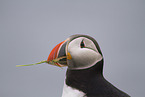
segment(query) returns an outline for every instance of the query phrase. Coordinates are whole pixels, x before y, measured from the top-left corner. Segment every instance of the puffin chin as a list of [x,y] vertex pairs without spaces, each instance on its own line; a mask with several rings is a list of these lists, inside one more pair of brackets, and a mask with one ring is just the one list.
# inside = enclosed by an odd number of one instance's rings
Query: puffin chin
[[67,40],[63,41],[55,46],[50,53],[47,60],[48,64],[54,65],[60,67],[68,66],[67,65],[67,60],[66,49],[67,41],[65,41]]

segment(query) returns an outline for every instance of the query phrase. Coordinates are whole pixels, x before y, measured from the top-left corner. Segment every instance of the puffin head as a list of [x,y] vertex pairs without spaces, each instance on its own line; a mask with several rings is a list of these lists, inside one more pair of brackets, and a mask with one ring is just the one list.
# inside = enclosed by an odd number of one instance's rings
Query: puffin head
[[86,69],[91,67],[95,65],[97,63],[103,60],[103,56],[99,46],[96,40],[93,38],[87,35],[83,35],[77,34],[78,35],[73,35],[68,38],[64,41],[55,46],[50,53],[47,60],[48,63],[54,65],[61,67],[66,66],[68,66],[68,69],[78,70],[82,69]]

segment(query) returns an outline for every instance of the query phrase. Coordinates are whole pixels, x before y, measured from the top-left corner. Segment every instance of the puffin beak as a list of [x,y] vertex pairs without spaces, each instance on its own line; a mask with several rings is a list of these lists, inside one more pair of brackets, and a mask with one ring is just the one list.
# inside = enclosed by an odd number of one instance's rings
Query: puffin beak
[[49,64],[61,67],[67,66],[67,62],[66,51],[66,47],[67,41],[66,40],[58,44],[53,48],[48,57],[47,62]]

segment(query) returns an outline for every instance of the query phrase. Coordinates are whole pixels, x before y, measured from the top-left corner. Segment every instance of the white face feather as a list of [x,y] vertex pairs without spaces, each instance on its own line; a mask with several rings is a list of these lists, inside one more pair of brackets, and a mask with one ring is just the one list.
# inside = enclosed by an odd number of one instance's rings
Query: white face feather
[[[77,38],[73,40],[68,44],[67,51],[68,52],[70,53],[72,58],[71,60],[67,60],[68,66],[71,69],[83,69],[91,67],[97,63],[97,62],[101,61],[103,57],[102,56],[98,51],[94,43],[89,39],[85,37],[80,37],[78,38]],[[81,44],[82,40],[83,42],[85,46],[86,47],[81,48]]]

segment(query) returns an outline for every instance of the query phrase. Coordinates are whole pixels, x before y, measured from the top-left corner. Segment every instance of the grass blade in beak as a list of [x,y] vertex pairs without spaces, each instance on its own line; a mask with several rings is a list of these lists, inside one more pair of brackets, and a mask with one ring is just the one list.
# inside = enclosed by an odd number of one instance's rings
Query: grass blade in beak
[[49,64],[54,65],[59,67],[63,67],[57,64],[58,63],[59,63],[61,59],[67,58],[65,57],[67,56],[64,56],[57,58],[53,60],[46,62]]
[[60,60],[64,58],[66,58],[66,56],[62,56],[64,57],[57,58],[53,60],[49,61],[47,61],[45,60],[37,63],[24,65],[16,65],[16,67],[28,66],[37,65],[43,63],[47,63],[52,65],[59,66],[54,63],[59,63]]
[[24,65],[16,65],[16,67],[28,66],[37,65],[43,63],[47,63],[47,61],[45,60],[37,63]]

